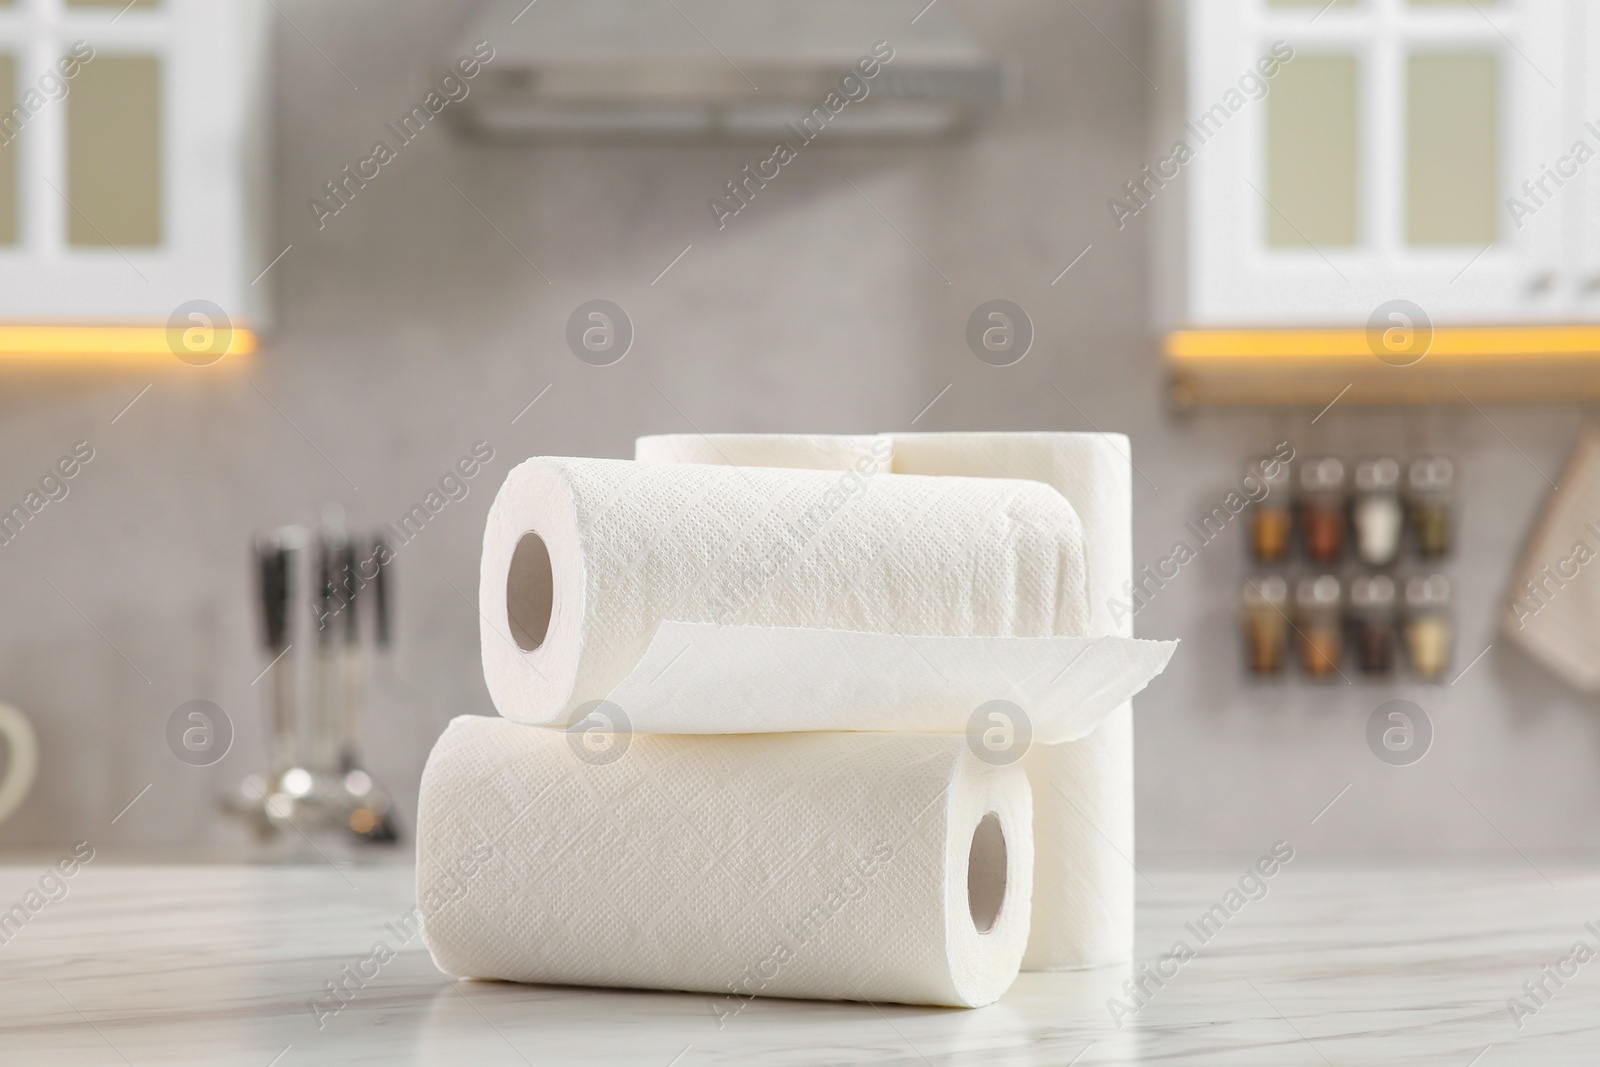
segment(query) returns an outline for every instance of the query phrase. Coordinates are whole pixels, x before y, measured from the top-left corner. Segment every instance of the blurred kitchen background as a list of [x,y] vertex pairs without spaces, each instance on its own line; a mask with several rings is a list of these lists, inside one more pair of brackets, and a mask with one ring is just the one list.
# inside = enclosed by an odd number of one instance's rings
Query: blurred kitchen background
[[[1542,107],[1538,93],[1581,94],[1583,45],[1600,20],[1591,3],[1228,0],[1204,26],[1182,23],[1182,6],[1120,0],[906,0],[859,19],[852,56],[885,39],[914,59],[916,35],[955,27],[1003,74],[1001,99],[966,132],[943,137],[825,132],[720,229],[707,201],[769,155],[771,140],[509,139],[469,129],[468,106],[515,85],[516,41],[569,21],[578,0],[476,6],[443,0],[277,0],[265,6],[169,1],[0,0],[0,69],[20,97],[81,37],[97,51],[71,84],[136,95],[161,77],[106,61],[141,52],[166,64],[158,115],[102,118],[106,158],[139,168],[139,136],[162,138],[155,222],[121,185],[57,187],[46,159],[94,132],[91,99],[47,100],[15,140],[11,247],[0,250],[8,287],[0,311],[9,323],[161,322],[186,299],[211,299],[258,334],[257,350],[199,367],[169,355],[0,359],[0,505],[17,503],[81,441],[94,455],[0,552],[0,699],[24,711],[39,736],[39,772],[31,794],[0,830],[5,848],[78,840],[162,849],[241,849],[250,835],[217,801],[267,762],[252,538],[284,523],[314,524],[335,503],[353,531],[400,520],[481,440],[494,456],[395,558],[393,667],[371,684],[362,748],[408,831],[424,755],[452,715],[492,712],[478,666],[477,561],[485,513],[504,473],[530,454],[629,457],[637,434],[692,431],[1118,430],[1133,438],[1136,564],[1155,564],[1239,483],[1246,462],[1289,442],[1297,456],[1451,456],[1461,517],[1450,573],[1458,631],[1452,668],[1438,684],[1412,678],[1250,681],[1240,643],[1240,585],[1252,573],[1243,521],[1200,550],[1138,613],[1139,635],[1184,639],[1170,670],[1136,701],[1139,847],[1148,851],[1250,849],[1303,828],[1349,784],[1315,829],[1326,849],[1410,853],[1600,848],[1600,709],[1498,633],[1517,561],[1589,413],[1571,382],[1521,404],[1516,371],[1463,380],[1463,392],[1377,407],[1382,382],[1331,379],[1280,405],[1267,378],[1185,383],[1163,346],[1173,325],[1360,327],[1387,298],[1417,300],[1435,323],[1583,322],[1586,290],[1566,271],[1587,231],[1561,221],[1588,192],[1551,185],[1525,230],[1502,202],[1585,133],[1578,106]],[[1409,194],[1445,205],[1421,279],[1336,248],[1406,229],[1372,191],[1403,154],[1395,41],[1412,31],[1471,55],[1436,74],[1434,94],[1488,109],[1446,121],[1444,187]],[[307,204],[363,161],[480,38],[496,49],[461,103],[452,102],[330,215]],[[1310,100],[1297,156],[1364,208],[1316,212],[1316,181],[1288,170],[1227,174],[1274,111]],[[174,707],[198,698],[224,708],[237,734],[228,756],[206,768],[175,761],[164,732]],[[1291,19],[1297,48],[1264,101],[1246,100],[1208,144],[1183,131],[1256,64]],[[1428,757],[1402,768],[1375,758],[1366,734],[1372,710],[1396,697],[1423,707],[1434,727]],[[1012,366],[980,362],[965,339],[971,312],[993,298],[1015,302],[1033,323],[1032,351]],[[569,315],[594,298],[622,307],[635,331],[625,359],[605,367],[579,360],[565,342]],[[635,0],[690,27],[681,46],[712,68],[749,62],[711,0]],[[76,233],[77,196],[101,198],[127,235],[81,233],[94,259],[75,274],[44,227]],[[1299,209],[1304,209],[1290,263],[1240,244]],[[1183,138],[1198,150],[1140,203],[1128,191]],[[141,244],[141,224],[180,246],[173,269]],[[1470,156],[1504,146],[1473,194]],[[1530,109],[1551,136],[1527,145]],[[1310,62],[1342,48],[1357,61]]]

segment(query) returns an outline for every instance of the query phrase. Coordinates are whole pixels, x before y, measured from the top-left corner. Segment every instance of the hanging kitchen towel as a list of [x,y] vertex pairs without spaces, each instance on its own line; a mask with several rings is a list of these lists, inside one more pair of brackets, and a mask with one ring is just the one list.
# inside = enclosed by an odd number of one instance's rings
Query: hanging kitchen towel
[[452,975],[531,982],[685,990],[717,994],[711,1009],[721,1020],[757,995],[977,1007],[998,999],[1017,975],[1029,927],[1032,854],[1030,790],[1020,766],[992,766],[973,755],[964,738],[909,734],[812,734],[708,737],[633,736],[623,749],[597,758],[566,733],[471,715],[453,720],[429,757],[422,779],[418,816],[417,892],[426,943],[440,969]]
[[[534,725],[569,726],[584,720],[600,700],[616,703],[636,731],[720,732],[736,717],[742,732],[829,729],[850,718],[858,729],[961,730],[980,703],[1029,699],[1034,736],[1046,743],[1079,737],[1111,708],[1104,699],[1091,704],[1079,690],[1090,683],[1103,696],[1136,692],[1165,665],[1171,647],[1112,638],[1092,643],[1058,637],[1082,629],[1086,611],[1082,538],[1074,512],[1057,493],[1034,482],[658,464],[608,460],[542,458],[524,462],[509,475],[491,509],[485,537],[480,595],[483,662],[490,693],[501,715]],[[818,692],[853,701],[835,709],[818,704]],[[1016,638],[1035,639],[1025,650],[1010,645]]]
[[1501,622],[1502,632],[1567,683],[1584,691],[1600,691],[1600,579],[1595,578],[1600,558],[1600,427],[1584,429],[1561,477],[1560,488],[1552,491],[1511,584]]
[[[1036,860],[1034,920],[1024,967],[1030,970],[1068,969],[1122,962],[1132,957],[1134,929],[1134,832],[1132,709],[1125,705],[1110,713],[1095,731],[1070,744],[1032,748],[1024,758],[1034,789]],[[895,472],[926,475],[1032,479],[1053,487],[1071,504],[1085,533],[1087,629],[1061,632],[1132,636],[1132,614],[1114,607],[1131,575],[1131,451],[1126,435],[1089,433],[934,433],[889,435]],[[636,443],[637,456],[667,462],[756,465],[780,451],[766,434],[713,434],[714,449],[701,434],[645,436]],[[865,462],[877,436],[841,436],[803,439],[771,435],[781,443],[784,461],[796,466],[827,466],[839,455],[852,453]],[[814,442],[816,451],[808,454],[802,442]]]

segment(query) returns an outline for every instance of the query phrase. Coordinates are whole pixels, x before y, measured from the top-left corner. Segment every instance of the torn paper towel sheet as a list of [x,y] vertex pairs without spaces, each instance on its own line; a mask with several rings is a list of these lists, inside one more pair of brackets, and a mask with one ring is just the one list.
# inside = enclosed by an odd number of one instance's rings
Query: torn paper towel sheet
[[1559,489],[1553,490],[1513,579],[1500,625],[1503,633],[1568,684],[1583,691],[1600,691],[1600,578],[1596,577],[1600,555],[1600,428],[1588,427],[1581,435],[1561,477]]
[[[638,665],[663,621],[766,627],[803,627],[910,636],[1057,636],[1083,633],[1087,610],[1083,537],[1076,515],[1060,494],[1035,482],[647,463],[538,457],[513,469],[490,508],[480,569],[481,644],[486,681],[497,709],[508,718],[539,725],[571,725],[585,704],[608,697]],[[892,655],[915,656],[907,645]]]
[[430,756],[422,778],[417,831],[417,888],[427,945],[440,969],[452,975],[531,982],[687,990],[713,994],[713,1013],[734,1016],[755,995],[977,1007],[998,1000],[1017,975],[1029,927],[1032,857],[1030,791],[1020,766],[993,767],[973,755],[963,738],[907,734],[748,735],[720,737],[634,736],[622,759],[587,763],[569,734],[481,716],[453,719]]
[[[637,458],[666,462],[760,464],[777,455],[793,467],[829,467],[843,453],[866,465],[873,461],[870,442],[890,437],[893,469],[901,473],[1032,479],[1053,487],[1069,502],[1082,524],[1086,548],[1088,628],[1062,633],[1132,636],[1132,613],[1114,608],[1132,577],[1132,473],[1130,440],[1123,434],[1031,432],[829,435],[819,438],[753,434],[713,434],[714,450],[700,434],[664,435],[638,439]],[[1033,747],[1023,759],[1034,786],[1036,841],[1035,916],[1024,966],[1028,970],[1054,970],[1124,962],[1132,957],[1134,939],[1134,866],[1133,726],[1130,706],[1114,710],[1092,734],[1066,745]],[[768,442],[773,437],[784,442],[780,450]],[[802,440],[817,442],[809,453]]]
[[816,731],[866,731],[960,733],[973,729],[973,716],[981,706],[998,699],[1016,704],[1030,743],[1055,744],[1083,737],[1164,669],[1177,643],[1119,638],[975,638],[862,633],[825,629],[728,626],[665,622],[632,672],[605,699],[623,713],[629,729],[642,733],[736,733]]

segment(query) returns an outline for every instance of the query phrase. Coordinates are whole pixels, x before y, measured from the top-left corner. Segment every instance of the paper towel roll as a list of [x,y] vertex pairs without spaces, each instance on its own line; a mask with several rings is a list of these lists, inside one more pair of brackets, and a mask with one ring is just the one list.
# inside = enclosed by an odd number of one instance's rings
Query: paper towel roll
[[[723,623],[768,628],[765,640],[780,641],[782,628],[826,629],[906,636],[1046,637],[1081,632],[1086,626],[1084,547],[1076,515],[1059,494],[1034,482],[641,463],[609,460],[538,458],[513,469],[491,507],[485,535],[480,588],[483,663],[491,696],[503,716],[533,724],[570,725],[591,702],[605,699],[634,672],[669,623]],[[906,640],[900,656],[928,657]],[[796,691],[775,696],[804,703],[808,694]]]
[[[1109,714],[1092,734],[1066,745],[1032,747],[1022,760],[1033,784],[1036,810],[1035,922],[1023,966],[1030,970],[1072,969],[1124,962],[1133,957],[1135,912],[1133,723],[1131,707],[1125,706]],[[998,433],[894,434],[894,470],[913,474],[1035,479],[1053,487],[1072,504],[1085,530],[1090,624],[1086,634],[1132,636],[1132,614],[1113,605],[1128,602],[1123,586],[1132,578],[1132,478],[1130,441],[1120,433]]]
[[[1033,782],[1037,854],[1034,923],[1024,967],[1030,970],[1070,969],[1130,960],[1134,933],[1134,868],[1133,728],[1130,706],[1112,711],[1092,734],[1070,744],[1032,748],[1023,760]],[[762,434],[716,434],[718,463],[755,464],[778,454],[791,466],[826,466],[834,455],[886,435],[893,440],[893,470],[899,473],[1033,479],[1052,486],[1074,507],[1086,536],[1088,629],[1061,632],[1132,636],[1131,614],[1113,609],[1111,600],[1123,597],[1123,583],[1131,579],[1131,450],[1126,435],[1089,433],[925,433],[821,438],[809,455],[798,438],[783,437],[784,447],[776,450]],[[661,461],[704,463],[707,450],[698,435],[664,435],[639,440],[638,451]]]
[[875,471],[889,472],[893,446],[889,435],[753,434],[669,434],[639,437],[636,441],[634,459],[647,462],[708,464],[807,469],[853,470],[865,461]]
[[975,1006],[995,1001],[1015,979],[1027,938],[1032,877],[1031,797],[1020,766],[993,767],[973,756],[962,738],[907,734],[814,734],[705,737],[637,736],[614,762],[589,762],[569,734],[470,715],[453,720],[430,756],[422,778],[418,817],[418,894],[427,945],[440,969],[454,975],[531,982],[688,990],[721,995],[712,1008],[720,1016],[736,1014],[751,995]]

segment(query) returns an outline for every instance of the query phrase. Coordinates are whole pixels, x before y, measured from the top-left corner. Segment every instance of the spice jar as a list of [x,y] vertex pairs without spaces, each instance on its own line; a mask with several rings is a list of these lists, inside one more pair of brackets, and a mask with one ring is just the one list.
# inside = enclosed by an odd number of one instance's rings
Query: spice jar
[[1406,610],[1405,641],[1413,673],[1425,680],[1436,681],[1442,677],[1450,661],[1454,643],[1455,629],[1451,605],[1451,587],[1448,579],[1442,573],[1423,577],[1414,577],[1407,582],[1405,593]]
[[1341,598],[1341,583],[1335,575],[1325,574],[1301,579],[1296,588],[1296,601],[1299,617],[1302,668],[1311,678],[1326,679],[1338,671],[1338,664],[1342,656],[1342,640],[1340,610]]
[[1356,557],[1370,567],[1389,567],[1397,561],[1401,551],[1404,528],[1405,510],[1400,497],[1400,464],[1390,456],[1362,461],[1357,464],[1355,474],[1356,494],[1351,507],[1351,522]]
[[1408,490],[1411,524],[1415,532],[1418,555],[1426,559],[1439,559],[1453,551],[1455,508],[1453,497],[1454,464],[1448,457],[1436,456],[1416,459],[1410,465],[1408,472]]
[[1246,581],[1243,592],[1245,645],[1247,670],[1257,677],[1275,676],[1282,671],[1286,656],[1288,632],[1288,584],[1281,576],[1269,575]]
[[1288,557],[1292,527],[1292,514],[1290,494],[1291,478],[1288,465],[1274,456],[1255,460],[1247,470],[1247,479],[1258,478],[1264,489],[1264,495],[1252,506],[1250,525],[1250,548],[1255,560],[1265,563],[1281,562]]
[[1339,458],[1323,457],[1307,461],[1299,467],[1300,513],[1303,542],[1307,558],[1318,563],[1338,562],[1343,553],[1345,521],[1344,503],[1345,469]]
[[1351,628],[1352,640],[1359,669],[1366,675],[1379,676],[1390,674],[1394,665],[1396,639],[1396,589],[1393,581],[1388,575],[1359,576],[1350,582]]

